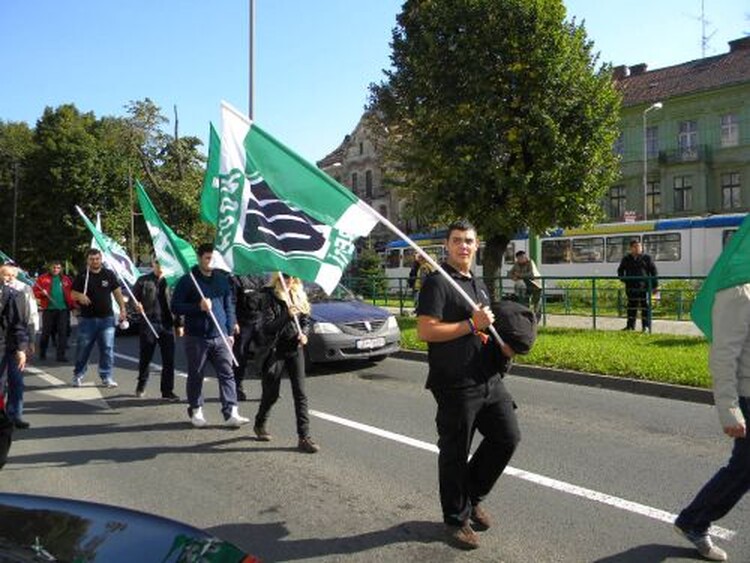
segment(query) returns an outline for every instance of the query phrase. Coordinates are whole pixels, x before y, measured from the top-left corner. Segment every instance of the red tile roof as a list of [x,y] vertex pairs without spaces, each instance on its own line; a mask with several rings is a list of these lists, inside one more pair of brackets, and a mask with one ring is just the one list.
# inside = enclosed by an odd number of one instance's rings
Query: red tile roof
[[624,76],[627,66],[615,67],[615,84],[623,96],[623,107],[654,102],[689,94],[750,82],[750,37],[730,41],[730,53],[696,60],[677,65],[646,72],[646,64],[630,66],[630,76]]

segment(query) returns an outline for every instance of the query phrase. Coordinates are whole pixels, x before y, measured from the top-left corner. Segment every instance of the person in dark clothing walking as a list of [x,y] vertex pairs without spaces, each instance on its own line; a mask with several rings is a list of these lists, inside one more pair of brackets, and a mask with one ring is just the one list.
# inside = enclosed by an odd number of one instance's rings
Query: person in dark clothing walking
[[[255,420],[254,431],[259,441],[269,441],[272,437],[265,426],[271,409],[278,399],[281,379],[286,374],[290,381],[294,403],[298,438],[298,449],[305,453],[316,453],[320,447],[309,437],[309,421],[307,397],[305,391],[305,368],[303,347],[307,342],[307,336],[310,326],[310,306],[301,279],[284,275],[288,292],[284,291],[279,275],[275,274],[271,286],[265,288],[262,303],[263,338],[260,345],[264,350],[261,376],[262,386],[261,402]],[[299,331],[294,320],[295,314],[299,322]]]
[[171,300],[173,314],[184,315],[185,333],[185,348],[188,370],[186,387],[188,403],[188,417],[195,428],[204,427],[207,423],[203,413],[203,374],[207,361],[212,364],[218,381],[222,413],[226,426],[236,428],[250,421],[240,415],[238,410],[233,370],[231,349],[236,321],[234,302],[227,275],[210,267],[214,246],[208,242],[198,248],[198,264],[178,281]]
[[136,310],[148,318],[157,334],[159,339],[144,320],[139,326],[139,372],[135,395],[143,398],[149,377],[149,367],[157,345],[159,346],[162,366],[160,388],[162,399],[169,401],[177,402],[181,399],[174,392],[174,373],[175,335],[182,336],[183,329],[181,317],[173,315],[170,308],[171,294],[158,259],[152,258],[153,271],[138,278],[133,288],[133,294],[136,300]]
[[234,366],[234,375],[238,401],[246,401],[247,397],[244,387],[244,381],[246,373],[250,368],[251,376],[256,374],[258,367],[255,361],[255,348],[256,334],[260,329],[260,320],[261,314],[257,306],[258,302],[257,295],[266,284],[266,276],[244,275],[233,275],[230,279],[232,283],[236,307],[237,324],[235,328],[235,339],[233,351],[238,364]]
[[617,271],[618,278],[625,283],[627,302],[627,324],[624,330],[635,330],[637,313],[640,308],[643,332],[651,330],[651,299],[658,295],[658,275],[656,267],[651,257],[643,252],[643,248],[640,240],[634,239],[630,243],[630,252],[622,258]]
[[[464,549],[479,548],[479,537],[474,530],[483,531],[492,525],[492,518],[481,505],[510,460],[520,439],[520,434],[513,401],[497,370],[497,362],[486,362],[485,346],[498,346],[493,342],[485,343],[483,331],[494,322],[494,315],[489,307],[489,292],[481,278],[475,277],[470,269],[479,244],[475,228],[465,220],[449,226],[446,241],[447,261],[442,267],[480,308],[476,311],[443,276],[436,272],[427,277],[420,293],[417,311],[417,329],[419,338],[427,342],[429,371],[426,386],[432,393],[437,403],[438,459],[440,494],[444,522],[451,542]],[[476,429],[483,435],[482,441],[469,462],[471,443]],[[503,343],[502,354],[510,359],[514,351]]]

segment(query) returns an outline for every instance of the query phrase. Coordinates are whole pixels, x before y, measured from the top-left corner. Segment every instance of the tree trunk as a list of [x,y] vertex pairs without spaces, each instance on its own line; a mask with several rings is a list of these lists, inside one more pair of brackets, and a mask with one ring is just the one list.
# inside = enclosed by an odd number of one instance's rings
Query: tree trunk
[[491,301],[494,302],[499,301],[502,297],[502,285],[501,270],[504,255],[509,239],[506,235],[495,235],[487,238],[482,256],[483,272],[483,278],[489,289]]

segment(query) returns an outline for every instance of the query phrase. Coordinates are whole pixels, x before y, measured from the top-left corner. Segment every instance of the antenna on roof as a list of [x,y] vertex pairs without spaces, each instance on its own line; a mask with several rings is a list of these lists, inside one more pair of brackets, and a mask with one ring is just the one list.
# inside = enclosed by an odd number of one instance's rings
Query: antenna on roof
[[709,26],[711,22],[706,19],[705,14],[705,0],[701,0],[701,14],[700,18],[698,18],[701,23],[701,57],[704,58],[706,57],[706,51],[709,45],[709,42],[714,35],[715,35],[717,30],[714,30],[710,35],[706,36],[706,29],[708,24]]

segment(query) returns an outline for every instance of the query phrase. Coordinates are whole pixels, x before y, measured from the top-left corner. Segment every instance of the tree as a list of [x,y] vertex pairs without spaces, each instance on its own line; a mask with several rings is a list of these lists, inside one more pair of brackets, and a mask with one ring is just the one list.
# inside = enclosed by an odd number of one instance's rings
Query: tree
[[33,134],[27,124],[18,122],[4,122],[0,120],[0,209],[4,210],[0,224],[0,249],[11,254],[15,259],[16,248],[14,248],[19,229],[17,223],[18,216],[22,214],[23,209],[18,203],[22,203],[19,192],[23,189],[27,167],[26,160],[33,148]]
[[400,191],[423,224],[443,223],[457,217],[470,218],[487,244],[484,256],[485,277],[494,277],[500,266],[504,249],[512,235],[528,227],[539,233],[553,227],[568,227],[593,222],[602,215],[600,202],[606,189],[615,181],[618,168],[612,147],[618,133],[619,100],[608,65],[597,68],[597,60],[582,24],[566,21],[563,0],[406,0],[392,35],[392,70],[386,71],[386,82],[371,85],[370,111],[377,124],[371,129],[382,132],[381,146],[388,162],[395,163],[395,175]]

